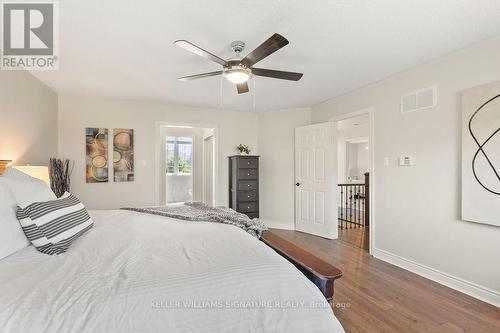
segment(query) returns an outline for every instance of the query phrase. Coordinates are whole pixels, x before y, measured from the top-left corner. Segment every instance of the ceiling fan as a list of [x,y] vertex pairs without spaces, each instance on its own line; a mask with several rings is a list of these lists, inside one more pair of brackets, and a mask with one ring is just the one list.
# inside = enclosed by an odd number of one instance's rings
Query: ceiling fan
[[178,40],[173,43],[186,50],[217,63],[224,68],[220,71],[198,74],[177,78],[181,81],[184,81],[214,76],[223,75],[228,80],[236,85],[239,94],[246,93],[249,91],[247,82],[252,75],[287,80],[296,81],[300,80],[303,75],[302,73],[291,72],[259,68],[252,67],[258,62],[290,43],[287,39],[276,33],[241,60],[240,54],[244,50],[245,43],[240,41],[235,41],[231,43],[231,47],[236,54],[236,59],[225,60],[185,40]]

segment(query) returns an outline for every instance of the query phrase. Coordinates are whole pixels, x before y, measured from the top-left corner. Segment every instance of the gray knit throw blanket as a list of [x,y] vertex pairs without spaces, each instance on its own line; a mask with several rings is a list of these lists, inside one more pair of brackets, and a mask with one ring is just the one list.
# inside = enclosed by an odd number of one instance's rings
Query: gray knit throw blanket
[[140,208],[126,207],[120,209],[162,216],[191,221],[200,221],[218,223],[228,224],[236,226],[244,230],[248,233],[255,237],[260,238],[263,232],[269,229],[257,218],[251,219],[244,214],[236,212],[232,209],[223,207],[211,207],[199,202],[189,202],[191,203],[175,204],[163,206],[148,207]]

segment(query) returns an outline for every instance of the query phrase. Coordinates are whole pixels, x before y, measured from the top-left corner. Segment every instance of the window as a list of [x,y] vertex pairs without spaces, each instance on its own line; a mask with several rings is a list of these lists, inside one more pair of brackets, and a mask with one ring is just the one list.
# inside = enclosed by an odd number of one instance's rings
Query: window
[[192,170],[192,155],[193,137],[174,137],[168,136],[166,139],[166,174],[191,174]]

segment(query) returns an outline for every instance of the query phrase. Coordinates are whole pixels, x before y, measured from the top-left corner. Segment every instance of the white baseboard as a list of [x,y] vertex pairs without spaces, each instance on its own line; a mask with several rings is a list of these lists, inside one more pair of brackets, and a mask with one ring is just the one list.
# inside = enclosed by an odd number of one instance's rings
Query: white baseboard
[[372,253],[374,257],[392,264],[434,281],[478,299],[498,307],[500,307],[500,292],[496,291],[490,289],[465,280],[413,261],[394,254],[381,249],[373,248]]
[[295,227],[294,222],[278,221],[274,220],[262,219],[261,217],[261,221],[265,223],[267,227],[272,228],[288,230],[295,230]]

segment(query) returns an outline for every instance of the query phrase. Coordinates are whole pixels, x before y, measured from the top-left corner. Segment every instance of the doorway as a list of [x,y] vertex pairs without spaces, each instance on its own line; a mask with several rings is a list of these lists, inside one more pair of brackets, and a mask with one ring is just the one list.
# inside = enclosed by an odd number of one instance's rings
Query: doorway
[[169,125],[159,125],[159,143],[157,147],[157,160],[159,185],[157,189],[157,204],[161,205],[191,202],[203,202],[212,207],[215,203],[215,147],[215,128],[208,127]]
[[371,134],[370,113],[363,113],[334,121],[336,133],[337,175],[337,196],[338,218],[338,238],[342,241],[363,249],[369,252],[370,246],[370,196],[371,144],[370,140]]

